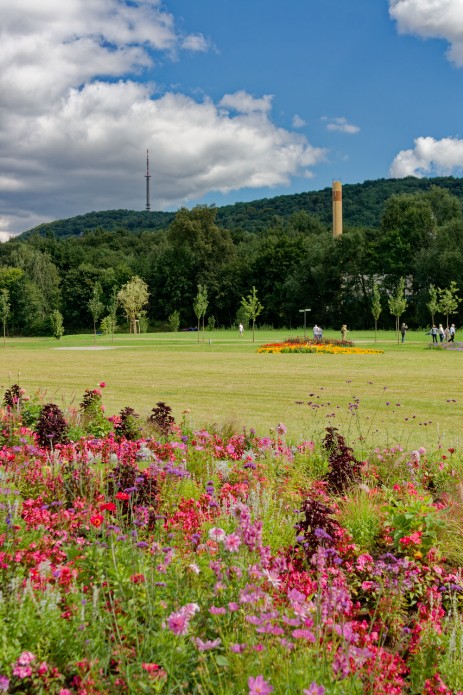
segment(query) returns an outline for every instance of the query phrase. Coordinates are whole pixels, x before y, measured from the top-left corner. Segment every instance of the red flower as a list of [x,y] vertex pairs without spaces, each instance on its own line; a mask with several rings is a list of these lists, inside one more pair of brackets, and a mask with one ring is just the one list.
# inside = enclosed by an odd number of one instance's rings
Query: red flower
[[98,384],[100,388],[104,388],[106,387],[106,383],[103,381]]
[[145,583],[145,578],[144,574],[140,573],[139,574],[135,574],[130,577],[130,581],[135,584],[141,583]]
[[104,517],[100,514],[96,514],[91,517],[90,518],[90,523],[97,528],[101,526],[104,521]]
[[129,500],[130,497],[128,493],[122,492],[118,492],[115,497],[119,500],[121,501],[125,501]]
[[103,511],[115,512],[117,508],[116,507],[115,503],[111,502],[109,502],[101,505],[100,506],[100,510]]

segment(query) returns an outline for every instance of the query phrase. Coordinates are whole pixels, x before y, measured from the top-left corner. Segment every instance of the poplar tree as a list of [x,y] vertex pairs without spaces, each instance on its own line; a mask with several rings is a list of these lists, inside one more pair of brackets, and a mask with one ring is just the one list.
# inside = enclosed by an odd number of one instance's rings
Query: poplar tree
[[375,324],[375,343],[377,340],[377,323],[380,315],[382,311],[379,289],[378,285],[376,283],[373,285],[372,300],[372,304],[371,309]]

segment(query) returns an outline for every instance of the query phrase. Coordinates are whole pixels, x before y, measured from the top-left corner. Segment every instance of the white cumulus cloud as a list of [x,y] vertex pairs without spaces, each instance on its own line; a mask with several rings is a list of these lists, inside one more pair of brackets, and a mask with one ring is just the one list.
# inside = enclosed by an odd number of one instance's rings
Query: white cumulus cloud
[[448,59],[458,66],[463,66],[463,0],[389,0],[389,9],[390,15],[397,23],[398,30],[402,33],[414,34],[426,38],[438,38],[446,40],[449,44]]
[[284,185],[295,175],[310,176],[310,169],[325,156],[324,150],[311,146],[303,135],[278,127],[272,119],[272,97],[251,95],[244,91],[224,95],[216,103],[209,98],[195,99],[179,92],[163,91],[155,83],[145,83],[146,69],[156,70],[157,60],[181,59],[182,51],[208,51],[209,43],[200,33],[184,34],[177,29],[175,20],[160,0],[140,0],[128,3],[123,0],[17,0],[1,10],[0,46],[0,238],[26,230],[39,222],[101,209],[123,208],[144,209],[144,160],[147,147],[151,155],[151,209],[174,207],[214,191],[226,192],[242,188]]
[[431,137],[419,137],[414,140],[414,149],[402,150],[395,158],[390,169],[390,175],[395,178],[401,178],[407,176],[417,176],[461,174],[463,170],[463,140],[449,137],[438,140]]

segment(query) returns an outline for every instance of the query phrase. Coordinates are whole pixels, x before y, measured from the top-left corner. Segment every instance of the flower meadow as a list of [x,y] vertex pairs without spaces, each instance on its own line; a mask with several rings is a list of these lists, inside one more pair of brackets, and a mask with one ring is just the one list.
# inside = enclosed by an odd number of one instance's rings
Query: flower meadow
[[289,338],[282,342],[271,343],[262,345],[257,349],[257,353],[315,353],[338,354],[383,354],[384,350],[357,347],[350,341],[322,338],[321,340],[297,338]]
[[184,693],[426,695],[463,694],[463,626],[462,622],[463,566],[463,456],[454,449],[403,451],[401,447],[373,448],[358,455],[336,427],[327,427],[318,441],[287,442],[282,423],[266,438],[251,430],[234,433],[230,427],[191,430],[186,412],[178,423],[167,404],[159,402],[146,419],[127,406],[115,417],[107,418],[102,408],[103,383],[86,391],[79,406],[62,410],[55,404],[29,398],[17,383],[6,391],[0,411],[0,692],[69,694],[122,693]]

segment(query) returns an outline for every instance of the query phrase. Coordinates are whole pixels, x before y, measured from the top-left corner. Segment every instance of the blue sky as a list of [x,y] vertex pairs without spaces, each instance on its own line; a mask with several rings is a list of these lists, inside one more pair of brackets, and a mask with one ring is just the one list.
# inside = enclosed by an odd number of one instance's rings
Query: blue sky
[[337,178],[345,184],[392,176],[463,174],[463,0],[262,0],[93,0],[18,0],[14,3],[0,2],[0,238],[5,239],[41,222],[103,209],[145,209],[145,149],[151,151],[151,209],[171,210],[200,203],[219,205],[327,187]]

